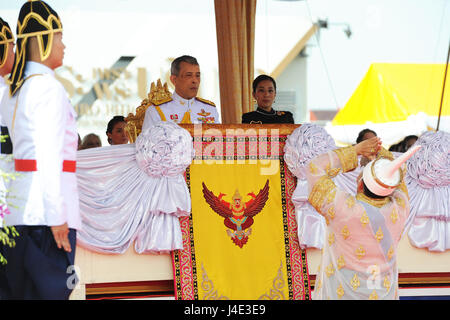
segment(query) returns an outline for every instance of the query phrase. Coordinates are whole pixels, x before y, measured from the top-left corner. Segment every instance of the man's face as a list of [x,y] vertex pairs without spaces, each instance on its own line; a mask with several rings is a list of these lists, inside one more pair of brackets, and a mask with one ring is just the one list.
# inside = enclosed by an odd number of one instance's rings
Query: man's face
[[9,42],[7,45],[7,55],[4,67],[6,71],[6,73],[10,73],[13,67],[15,55],[14,54],[14,46],[15,46],[14,42]]
[[180,62],[180,71],[178,76],[172,74],[170,78],[174,85],[176,93],[185,99],[191,99],[197,96],[198,91],[200,83],[200,69],[198,65],[194,65],[184,62]]
[[55,69],[61,66],[62,66],[63,63],[65,46],[62,40],[62,32],[56,32],[58,33],[54,33],[52,47],[50,55],[47,60],[48,60],[48,64],[51,69]]

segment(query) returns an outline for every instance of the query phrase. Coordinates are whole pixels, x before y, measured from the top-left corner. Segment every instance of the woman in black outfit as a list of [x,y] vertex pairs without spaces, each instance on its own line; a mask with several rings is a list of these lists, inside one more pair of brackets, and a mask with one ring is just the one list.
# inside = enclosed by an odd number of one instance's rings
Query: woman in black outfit
[[259,75],[253,82],[253,90],[252,94],[256,101],[258,106],[256,111],[245,113],[242,116],[242,123],[257,124],[284,123],[294,123],[294,121],[292,113],[287,111],[277,111],[271,108],[276,96],[276,83],[274,79],[267,75]]

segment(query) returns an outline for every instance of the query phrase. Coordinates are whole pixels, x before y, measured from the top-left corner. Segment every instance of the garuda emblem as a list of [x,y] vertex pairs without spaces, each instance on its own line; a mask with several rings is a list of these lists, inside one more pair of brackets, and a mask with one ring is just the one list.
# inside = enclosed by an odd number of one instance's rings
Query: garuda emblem
[[264,187],[259,192],[257,196],[252,192],[246,194],[252,198],[249,201],[244,203],[237,189],[230,203],[222,199],[226,194],[221,193],[217,196],[207,188],[204,182],[202,183],[203,187],[203,194],[206,201],[212,209],[215,212],[224,218],[224,225],[228,228],[227,233],[235,244],[241,248],[247,243],[248,237],[251,233],[251,227],[254,222],[253,217],[259,213],[264,207],[268,199],[269,191],[269,181],[267,180]]

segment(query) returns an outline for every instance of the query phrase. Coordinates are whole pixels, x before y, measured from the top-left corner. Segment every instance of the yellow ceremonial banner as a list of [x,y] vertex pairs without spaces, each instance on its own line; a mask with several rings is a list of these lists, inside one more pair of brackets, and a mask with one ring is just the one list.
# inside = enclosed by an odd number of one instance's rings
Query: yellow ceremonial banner
[[[309,299],[309,282],[305,252],[299,248],[296,232],[295,210],[289,199],[295,187],[295,180],[284,164],[282,152],[286,136],[268,137],[267,130],[263,134],[248,136],[243,139],[226,137],[212,139],[194,136],[194,144],[198,143],[196,150],[215,150],[214,154],[197,154],[196,159],[187,171],[186,178],[191,192],[192,208],[192,216],[181,220],[184,240],[184,249],[173,254],[176,299],[242,299],[246,300],[267,299]],[[230,156],[230,142],[239,156]]]
[[[212,293],[218,298],[225,297],[233,299],[255,299],[265,295],[270,296],[273,291],[282,298],[289,297],[287,281],[283,281],[286,275],[286,265],[283,238],[283,214],[281,204],[281,188],[279,174],[260,176],[260,165],[211,165],[204,164],[191,166],[191,189],[192,211],[198,213],[193,220],[194,234],[195,247],[199,281],[199,296],[205,298]],[[246,214],[245,208],[255,201],[260,201],[252,216]],[[203,184],[217,198],[207,201],[203,193]],[[266,183],[268,183],[268,195],[267,200],[260,196]],[[258,197],[253,199],[249,194]],[[227,271],[224,278],[223,271]]]

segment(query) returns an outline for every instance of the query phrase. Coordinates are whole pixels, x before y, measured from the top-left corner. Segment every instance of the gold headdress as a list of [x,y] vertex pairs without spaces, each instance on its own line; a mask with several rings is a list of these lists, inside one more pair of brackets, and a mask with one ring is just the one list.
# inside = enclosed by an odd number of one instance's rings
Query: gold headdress
[[23,5],[20,11],[17,26],[17,46],[15,54],[15,60],[12,72],[10,78],[11,83],[10,90],[11,95],[14,95],[21,86],[24,80],[23,76],[27,55],[27,42],[29,38],[35,36],[37,37],[40,54],[42,61],[45,61],[50,55],[53,42],[54,33],[62,31],[62,24],[57,13],[46,3],[40,0],[30,0]]
[[6,61],[7,56],[8,52],[8,43],[13,43],[14,41],[14,37],[9,26],[7,22],[0,18],[0,68],[3,67]]

